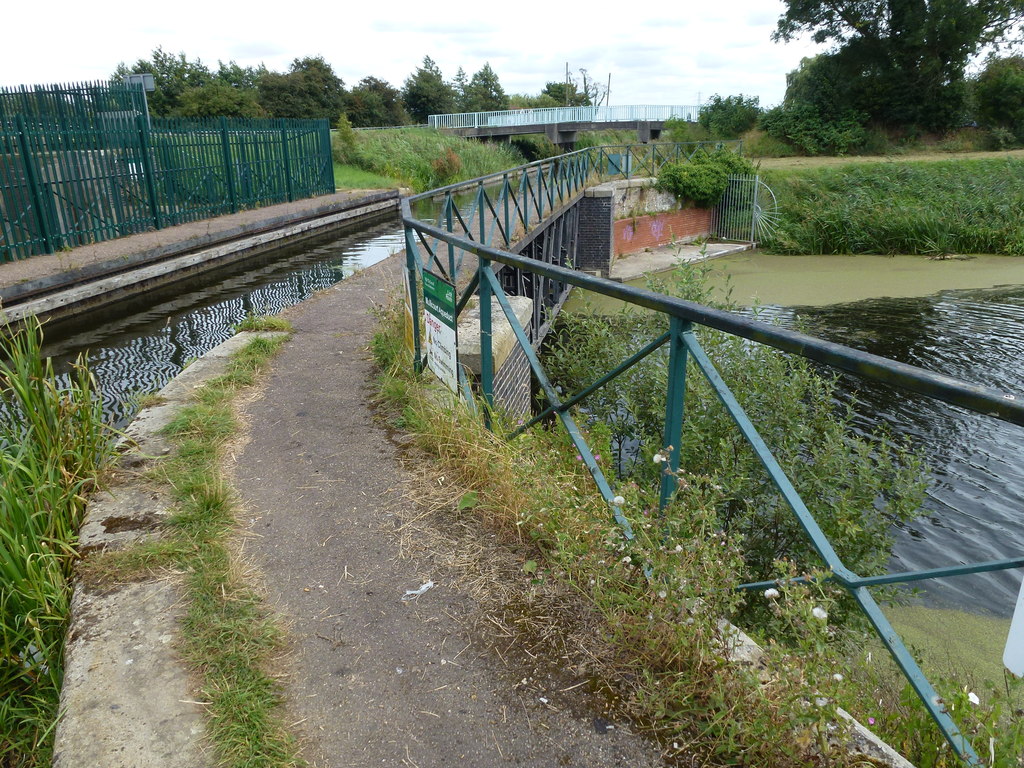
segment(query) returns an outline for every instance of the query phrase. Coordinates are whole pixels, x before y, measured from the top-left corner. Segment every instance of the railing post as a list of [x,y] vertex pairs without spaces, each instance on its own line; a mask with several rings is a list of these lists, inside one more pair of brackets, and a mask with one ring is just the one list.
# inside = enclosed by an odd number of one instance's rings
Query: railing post
[[139,135],[143,170],[151,214],[155,229],[159,230],[163,228],[163,223],[156,192],[155,176],[151,152],[151,145],[149,133],[148,120],[139,114],[136,118]]
[[27,185],[31,194],[36,215],[36,219],[46,253],[53,253],[56,249],[54,234],[50,229],[48,217],[45,210],[43,196],[36,166],[30,150],[25,122],[22,114],[15,115],[19,147],[25,169]]
[[668,384],[667,388],[665,421],[662,447],[670,450],[661,465],[662,471],[659,501],[659,508],[664,509],[677,487],[677,474],[680,466],[681,440],[686,388],[686,369],[688,353],[682,335],[689,330],[692,324],[674,316],[670,320]]
[[413,327],[412,332],[413,338],[414,370],[419,374],[422,370],[422,356],[420,332],[418,298],[417,263],[417,253],[412,229],[409,225],[405,225],[406,257],[406,267]]
[[[453,230],[453,204],[451,190],[446,193],[444,209],[446,229],[450,234]],[[447,246],[449,271],[449,279],[454,280],[456,268],[455,267],[455,248],[453,244],[449,242]]]
[[238,213],[238,208],[237,196],[232,169],[232,164],[227,119],[224,115],[220,119],[222,149],[224,166],[230,207],[232,213]]
[[486,274],[490,269],[490,261],[480,256],[479,261],[479,298],[481,366],[481,389],[486,406],[485,418],[488,428],[490,427],[490,412],[493,407],[494,399],[492,331],[492,288]]
[[294,188],[291,170],[291,166],[289,154],[286,121],[282,118],[280,121],[280,130],[284,169],[286,184],[288,202],[294,202]]
[[512,238],[510,212],[510,204],[509,200],[511,192],[508,175],[506,172],[503,176],[503,186],[502,190],[503,200],[503,218],[505,237],[505,243],[506,247],[511,246]]

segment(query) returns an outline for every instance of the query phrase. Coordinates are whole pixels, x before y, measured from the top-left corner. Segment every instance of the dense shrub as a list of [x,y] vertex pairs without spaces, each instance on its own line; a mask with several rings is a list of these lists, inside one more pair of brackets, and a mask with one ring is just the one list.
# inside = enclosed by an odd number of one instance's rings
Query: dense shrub
[[718,204],[726,190],[730,175],[749,174],[754,172],[754,165],[737,153],[727,149],[720,149],[713,152],[698,151],[689,160],[666,164],[660,171],[656,186],[659,190],[672,193],[681,201],[688,201],[699,207],[709,208]]
[[778,106],[762,114],[758,126],[769,135],[793,145],[810,155],[827,154],[846,154],[862,147],[867,137],[864,125],[865,116],[852,111],[847,111],[834,118],[824,117],[812,104],[798,103],[791,106]]
[[734,139],[754,127],[757,122],[760,110],[758,97],[746,97],[742,94],[722,98],[716,93],[700,108],[698,122],[713,138]]

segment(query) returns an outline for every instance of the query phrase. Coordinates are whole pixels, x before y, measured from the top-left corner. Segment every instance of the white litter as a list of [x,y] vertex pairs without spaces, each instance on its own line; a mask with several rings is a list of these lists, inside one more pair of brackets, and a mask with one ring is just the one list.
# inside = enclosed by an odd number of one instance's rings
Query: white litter
[[417,589],[411,590],[406,590],[405,594],[402,598],[402,601],[410,601],[415,599],[423,594],[427,591],[435,586],[434,581],[427,581]]

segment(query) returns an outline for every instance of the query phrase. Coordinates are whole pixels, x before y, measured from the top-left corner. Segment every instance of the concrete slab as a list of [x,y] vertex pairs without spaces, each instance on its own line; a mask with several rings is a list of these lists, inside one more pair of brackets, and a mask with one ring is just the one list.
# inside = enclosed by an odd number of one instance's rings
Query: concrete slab
[[701,245],[690,244],[682,245],[670,245],[641,252],[618,257],[611,267],[610,279],[620,282],[627,282],[652,274],[672,269],[678,262],[695,263],[752,249],[753,244],[721,243],[708,243]]

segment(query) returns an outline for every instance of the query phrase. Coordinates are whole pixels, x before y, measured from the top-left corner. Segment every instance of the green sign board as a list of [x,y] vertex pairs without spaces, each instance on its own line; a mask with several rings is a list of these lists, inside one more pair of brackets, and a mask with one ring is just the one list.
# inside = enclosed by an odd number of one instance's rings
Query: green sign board
[[451,391],[458,392],[457,327],[455,285],[428,271],[423,270],[424,318],[427,358],[427,365]]

